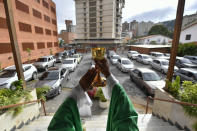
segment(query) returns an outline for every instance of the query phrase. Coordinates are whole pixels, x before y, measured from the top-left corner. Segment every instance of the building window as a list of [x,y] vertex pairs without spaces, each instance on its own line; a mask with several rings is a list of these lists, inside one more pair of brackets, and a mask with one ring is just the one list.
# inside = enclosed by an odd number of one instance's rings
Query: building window
[[57,36],[57,31],[53,31],[53,36]]
[[27,51],[28,48],[32,50],[34,50],[34,43],[30,42],[26,42],[22,43],[22,45],[23,51]]
[[43,28],[36,26],[35,27],[35,33],[39,34],[43,34]]
[[89,10],[90,12],[95,11],[96,11],[96,7],[90,7]]
[[0,54],[3,54],[12,52],[11,45],[10,43],[0,43]]
[[50,17],[46,15],[44,15],[44,20],[50,23]]
[[100,5],[100,9],[104,8],[102,7],[104,6]]
[[100,33],[99,35],[100,39],[102,37],[102,33]]
[[92,1],[94,2],[89,2],[89,6],[96,6],[96,1]]
[[86,12],[86,8],[84,8],[84,12]]
[[100,3],[102,3],[102,0],[100,0]]
[[6,18],[4,18],[0,17],[0,28],[7,29],[7,25]]
[[84,32],[87,32],[87,30],[88,29],[84,28]]
[[100,22],[100,26],[102,26],[102,22]]
[[55,19],[52,19],[52,24],[57,25],[57,23]]
[[56,13],[56,9],[55,8],[51,6],[51,13],[52,11],[55,15]]
[[100,15],[102,15],[102,11],[100,11]]
[[187,34],[185,40],[191,40],[191,34]]
[[38,11],[34,9],[32,9],[33,13],[33,17],[34,16],[38,18],[42,19],[42,17],[41,12]]
[[83,2],[83,6],[86,6],[86,2]]
[[42,0],[42,3],[45,8],[49,9],[49,4],[44,0]]
[[49,48],[53,47],[52,42],[47,42],[47,48]]
[[47,29],[45,29],[45,34],[47,35],[51,35],[51,30]]
[[102,17],[100,17],[100,21],[102,21]]
[[90,37],[96,37],[97,36],[96,33],[90,33]]
[[86,17],[86,13],[84,13],[84,17]]
[[102,28],[100,28],[100,32],[102,32]]
[[29,6],[17,0],[15,0],[16,8],[17,9],[26,13],[29,14]]
[[87,33],[86,34],[85,32],[84,37],[87,37]]
[[96,22],[96,18],[91,18],[90,17],[89,22]]
[[20,22],[19,23],[19,30],[21,31],[28,32],[32,32],[32,30],[31,25]]
[[84,18],[84,22],[86,22],[86,18]]
[[54,42],[54,47],[58,47],[58,42]]
[[84,24],[85,29],[86,28],[86,24]]
[[38,42],[37,45],[37,49],[41,49],[45,48],[45,43],[43,42]]

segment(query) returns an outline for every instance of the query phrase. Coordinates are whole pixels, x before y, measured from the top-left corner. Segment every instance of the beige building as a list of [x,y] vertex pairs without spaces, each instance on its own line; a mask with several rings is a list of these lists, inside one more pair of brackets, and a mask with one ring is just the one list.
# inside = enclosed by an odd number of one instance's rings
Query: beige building
[[109,44],[120,43],[121,41],[121,34],[122,26],[121,28],[122,10],[123,6],[124,8],[125,1],[123,0],[75,0],[76,14],[76,38],[75,42],[78,44],[98,44],[96,45],[103,44]]

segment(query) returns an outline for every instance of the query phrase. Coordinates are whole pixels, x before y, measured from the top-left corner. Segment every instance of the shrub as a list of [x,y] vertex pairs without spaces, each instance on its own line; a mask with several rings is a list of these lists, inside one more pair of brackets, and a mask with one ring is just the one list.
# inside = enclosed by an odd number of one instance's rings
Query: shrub
[[181,56],[188,55],[192,55],[196,56],[197,54],[197,45],[196,45],[193,43],[189,43],[187,44],[179,44],[178,50],[178,54],[176,55]]
[[168,92],[173,96],[176,98],[178,98],[180,93],[180,86],[181,88],[180,83],[180,76],[177,76],[174,82],[170,82],[169,80],[166,80],[166,82],[168,86]]
[[42,100],[46,101],[46,96],[45,95],[50,89],[50,87],[46,86],[42,86],[44,87],[36,88],[37,98],[38,99],[44,99]]

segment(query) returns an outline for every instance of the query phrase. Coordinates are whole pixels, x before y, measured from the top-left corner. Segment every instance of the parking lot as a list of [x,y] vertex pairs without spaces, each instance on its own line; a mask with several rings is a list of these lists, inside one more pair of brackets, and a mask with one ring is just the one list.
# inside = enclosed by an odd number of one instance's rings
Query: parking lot
[[[70,73],[70,80],[66,81],[67,80],[64,81],[62,86],[64,87],[61,94],[53,98],[49,99],[46,103],[46,107],[47,113],[55,113],[59,106],[64,100],[68,95],[72,88],[76,86],[78,83],[80,79],[87,71],[91,66],[91,53],[87,53],[89,54],[84,54],[83,59],[77,67],[75,71]],[[129,73],[124,73],[119,70],[115,65],[113,65],[109,62],[111,72],[119,81],[126,91],[128,95],[136,107],[138,107],[138,112],[143,112],[146,104],[146,96],[143,91],[138,88],[135,84],[136,83],[131,82],[129,75]],[[133,61],[134,63],[134,68],[152,68],[148,65],[146,65]],[[122,55],[122,52],[118,52],[116,53],[122,57],[127,57],[127,52],[125,51]],[[165,79],[165,75],[159,72],[157,72],[157,73]],[[62,63],[57,63],[56,66],[60,66],[61,64]],[[42,72],[38,74],[40,75],[44,72]],[[27,82],[30,83],[35,83],[33,82]]]

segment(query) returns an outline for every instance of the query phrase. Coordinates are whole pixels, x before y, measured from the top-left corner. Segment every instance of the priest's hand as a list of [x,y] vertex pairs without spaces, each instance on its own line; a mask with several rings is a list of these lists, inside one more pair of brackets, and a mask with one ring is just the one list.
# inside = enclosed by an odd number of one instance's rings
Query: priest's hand
[[97,73],[96,69],[95,68],[91,68],[93,69],[88,70],[86,74],[80,79],[79,83],[80,85],[83,89],[85,91],[92,89],[91,85]]
[[111,73],[110,72],[109,65],[106,58],[105,58],[101,60],[97,59],[95,59],[96,67],[97,68],[99,68],[102,73],[103,73],[106,78],[109,76],[110,76]]

